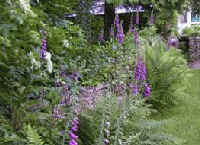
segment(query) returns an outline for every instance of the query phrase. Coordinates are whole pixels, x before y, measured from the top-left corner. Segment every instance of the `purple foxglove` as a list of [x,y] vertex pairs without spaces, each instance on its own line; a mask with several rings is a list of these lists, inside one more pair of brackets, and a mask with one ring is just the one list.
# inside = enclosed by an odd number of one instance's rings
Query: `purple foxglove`
[[129,29],[129,33],[134,33],[134,28],[132,23],[131,22]]
[[133,30],[134,38],[134,44],[137,46],[139,42],[139,35],[136,29]]
[[69,145],[78,145],[77,141],[76,141],[72,139],[71,141],[70,139]]
[[110,135],[110,131],[106,129],[105,132],[106,136],[109,137]]
[[114,38],[114,30],[112,26],[111,25],[110,32],[110,38]]
[[132,91],[133,95],[137,95],[139,91],[138,88],[138,87],[135,83],[133,87],[133,93]]
[[46,45],[47,42],[45,38],[43,38],[42,42],[42,46],[40,51],[40,55],[42,59],[45,59],[46,57],[47,43]]
[[78,117],[75,117],[72,122],[76,124],[79,124]]
[[151,92],[150,89],[149,85],[147,84],[145,84],[145,88],[143,94],[144,97],[149,97]]
[[69,130],[69,134],[70,140],[69,145],[78,145],[77,138],[78,140],[78,136],[74,134],[76,133],[74,132],[77,132],[78,128],[79,120],[78,122],[78,117],[74,117],[74,119],[72,121],[72,127],[70,131]]
[[110,143],[108,139],[104,139],[104,142],[105,144],[109,144]]
[[142,81],[146,80],[146,67],[144,63],[142,61],[141,66],[141,80],[144,80]]
[[73,126],[72,129],[73,132],[76,132],[78,130],[78,126]]
[[124,40],[124,38],[123,27],[121,23],[119,27],[117,30],[117,38],[120,44],[122,44]]
[[135,80],[139,81],[140,80],[145,81],[146,79],[146,67],[143,61],[139,59],[137,63],[137,64],[135,72]]
[[60,74],[61,77],[65,77],[66,75],[65,71],[62,71]]
[[114,22],[116,29],[118,29],[120,25],[119,15],[117,14],[116,14]]
[[168,49],[170,49],[170,47],[178,48],[178,39],[174,37],[170,37],[168,40],[167,47],[168,45]]
[[71,138],[75,140],[78,139],[78,135],[77,137],[73,132],[74,131],[70,131],[69,134]]
[[141,66],[141,61],[138,61],[135,72],[135,80],[139,81],[141,76],[141,70],[142,64]]

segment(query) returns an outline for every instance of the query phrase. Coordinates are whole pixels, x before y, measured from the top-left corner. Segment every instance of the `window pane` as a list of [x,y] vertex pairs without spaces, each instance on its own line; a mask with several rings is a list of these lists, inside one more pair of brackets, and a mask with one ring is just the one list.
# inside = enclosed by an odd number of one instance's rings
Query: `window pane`
[[197,13],[192,12],[191,17],[191,22],[200,22],[200,15],[195,14]]

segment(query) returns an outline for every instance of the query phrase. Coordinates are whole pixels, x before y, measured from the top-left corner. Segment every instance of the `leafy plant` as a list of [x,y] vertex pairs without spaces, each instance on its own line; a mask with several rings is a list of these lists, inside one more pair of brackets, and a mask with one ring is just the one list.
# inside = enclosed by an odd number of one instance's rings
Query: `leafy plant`
[[186,77],[189,77],[187,63],[182,54],[176,49],[172,48],[168,51],[166,51],[166,44],[158,37],[156,37],[152,39],[151,44],[147,43],[144,43],[143,47],[145,50],[145,56],[146,60],[147,70],[148,78],[147,76],[148,82],[149,82],[151,87],[152,93],[150,101],[156,109],[157,108],[163,108],[161,107],[172,105],[177,103],[177,96],[185,96],[187,95],[185,91],[186,89],[185,81],[184,81]]
[[29,145],[43,145],[44,144],[42,140],[41,139],[41,138],[35,130],[29,125],[27,127],[27,131],[26,132]]
[[[151,113],[151,111],[148,106],[144,102],[144,100],[130,96],[128,98],[124,97],[120,103],[117,97],[111,96],[110,100],[107,96],[103,96],[105,97],[100,99],[95,110],[89,110],[80,115],[81,120],[79,133],[80,141],[80,145],[90,145],[94,144],[99,145],[104,144],[104,140],[105,136],[104,131],[107,130],[104,126],[109,122],[110,126],[109,132],[110,136],[107,136],[109,140],[109,144],[113,145],[117,145],[121,144],[126,145],[130,145],[134,144],[139,145],[147,144],[152,145],[156,144],[159,145],[164,144],[169,145],[176,144],[177,138],[173,138],[169,135],[163,133],[159,130],[161,126],[167,123],[167,121],[157,121],[149,120],[148,118]],[[112,92],[106,92],[109,94],[114,95]]]
[[197,25],[192,25],[192,26],[184,29],[183,31],[183,35],[188,36],[200,36],[200,27]]

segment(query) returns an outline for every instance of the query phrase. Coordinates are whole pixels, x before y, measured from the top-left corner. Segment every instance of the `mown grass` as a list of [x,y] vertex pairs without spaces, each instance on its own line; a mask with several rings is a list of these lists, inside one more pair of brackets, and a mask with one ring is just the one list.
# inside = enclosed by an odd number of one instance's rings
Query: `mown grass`
[[161,111],[163,112],[153,116],[154,119],[159,120],[169,119],[169,122],[165,125],[163,129],[165,133],[170,134],[183,140],[185,142],[179,145],[200,145],[200,70],[191,70],[192,72],[192,78],[186,81],[188,86],[187,91],[189,94],[189,96],[180,96],[178,105],[175,106],[171,108],[167,108],[166,111]]

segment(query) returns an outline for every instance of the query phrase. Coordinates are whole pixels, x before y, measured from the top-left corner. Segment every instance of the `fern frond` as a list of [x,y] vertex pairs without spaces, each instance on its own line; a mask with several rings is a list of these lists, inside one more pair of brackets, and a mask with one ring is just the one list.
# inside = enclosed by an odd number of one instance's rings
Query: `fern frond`
[[31,127],[29,124],[27,127],[27,131],[26,132],[29,145],[43,145],[44,143],[41,138],[38,134],[36,130]]

